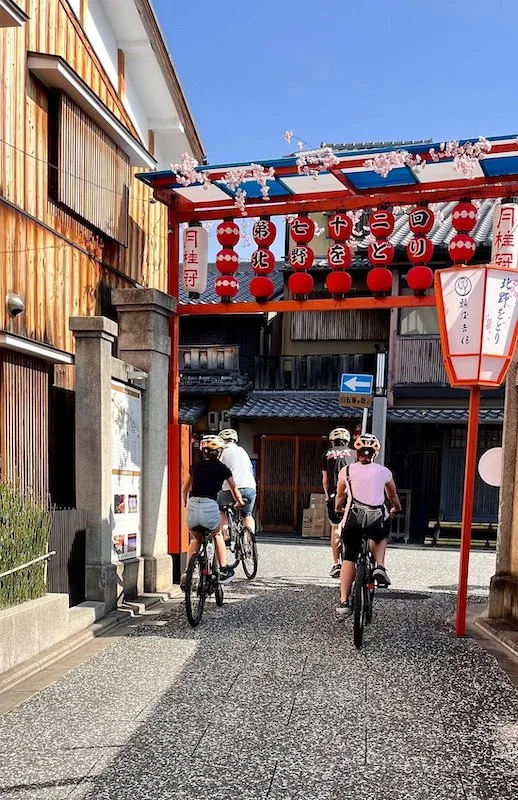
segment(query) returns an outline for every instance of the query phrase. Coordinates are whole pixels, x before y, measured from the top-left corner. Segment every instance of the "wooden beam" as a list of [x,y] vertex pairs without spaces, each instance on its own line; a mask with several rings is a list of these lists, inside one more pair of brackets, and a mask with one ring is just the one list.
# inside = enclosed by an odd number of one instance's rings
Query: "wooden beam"
[[149,129],[151,130],[148,130],[148,150],[153,157],[155,154],[155,134],[154,130]]
[[80,19],[81,25],[85,30],[87,17],[89,0],[80,0]]
[[126,88],[125,65],[125,54],[122,49],[118,49],[117,52],[118,85],[118,89],[120,98],[124,100],[126,96]]
[[410,295],[376,298],[372,296],[364,297],[348,298],[343,300],[325,299],[310,299],[305,301],[289,300],[274,301],[263,303],[252,302],[220,303],[178,304],[177,310],[180,316],[199,315],[222,315],[285,312],[349,310],[353,309],[368,310],[421,307],[436,307],[436,300],[434,294],[419,297]]

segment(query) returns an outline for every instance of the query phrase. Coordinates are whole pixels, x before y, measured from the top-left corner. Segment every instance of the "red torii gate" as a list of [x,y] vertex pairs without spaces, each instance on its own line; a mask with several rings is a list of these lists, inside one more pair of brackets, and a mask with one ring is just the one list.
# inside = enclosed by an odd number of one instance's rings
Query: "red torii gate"
[[[491,150],[483,159],[473,161],[473,175],[469,177],[457,170],[454,157],[434,158],[433,151],[441,153],[441,144],[421,144],[405,147],[408,165],[394,167],[385,178],[373,169],[372,160],[394,151],[392,147],[338,152],[334,164],[309,177],[301,172],[297,157],[253,162],[266,170],[273,168],[275,175],[267,180],[271,198],[265,203],[258,183],[250,178],[243,185],[248,194],[244,202],[247,217],[272,216],[330,211],[349,211],[387,206],[438,203],[465,199],[510,198],[518,195],[518,141],[516,135],[490,138]],[[168,471],[168,537],[170,554],[182,554],[179,395],[179,318],[185,315],[212,315],[356,309],[364,310],[436,306],[436,297],[432,294],[421,296],[360,297],[256,302],[178,304],[170,323],[172,353],[169,378]],[[196,172],[208,174],[210,181],[209,189],[203,187],[203,182],[186,184],[175,170],[143,174],[136,176],[153,189],[154,198],[168,206],[168,293],[178,300],[180,275],[179,226],[183,223],[222,220],[242,216],[235,203],[236,191],[229,188],[226,179],[228,172],[252,166],[246,163],[196,167]],[[477,139],[460,141],[460,147],[476,145]]]

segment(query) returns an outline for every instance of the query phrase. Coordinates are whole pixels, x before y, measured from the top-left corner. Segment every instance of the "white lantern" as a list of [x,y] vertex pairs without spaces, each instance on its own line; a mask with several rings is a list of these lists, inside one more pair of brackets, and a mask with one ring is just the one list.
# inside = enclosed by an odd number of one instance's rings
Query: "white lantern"
[[190,226],[185,229],[183,239],[183,269],[182,276],[184,289],[188,292],[191,299],[197,299],[201,293],[205,291],[207,284],[208,242],[208,232],[202,226]]
[[442,347],[446,370],[451,385],[455,387],[471,387],[475,386],[493,388],[500,386],[504,379],[514,354],[518,333],[518,275],[515,269],[505,269],[490,265],[473,267],[462,266],[436,271],[435,283]]
[[493,216],[491,263],[497,266],[518,270],[518,203],[507,202],[500,205],[495,205]]

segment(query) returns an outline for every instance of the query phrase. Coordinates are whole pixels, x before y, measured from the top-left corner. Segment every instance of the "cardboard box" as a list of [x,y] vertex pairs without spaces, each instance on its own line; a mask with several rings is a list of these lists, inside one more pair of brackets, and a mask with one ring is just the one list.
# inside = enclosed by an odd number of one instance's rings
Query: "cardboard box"
[[309,505],[312,506],[326,506],[326,501],[325,494],[311,493]]
[[309,508],[303,510],[302,527],[302,536],[305,538],[321,538],[323,534],[325,525],[325,517],[320,513],[320,509]]

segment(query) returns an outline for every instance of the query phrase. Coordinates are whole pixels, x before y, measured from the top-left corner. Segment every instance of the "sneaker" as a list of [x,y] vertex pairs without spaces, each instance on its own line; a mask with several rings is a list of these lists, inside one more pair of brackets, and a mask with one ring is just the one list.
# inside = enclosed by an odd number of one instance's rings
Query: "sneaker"
[[330,576],[334,578],[336,578],[340,577],[341,569],[341,564],[337,563],[339,564],[334,564],[330,572]]
[[235,576],[234,570],[229,568],[230,567],[220,568],[219,575],[219,583],[222,585],[226,585],[233,581]]
[[352,614],[352,609],[348,602],[344,603],[345,602],[340,602],[338,606],[335,609],[335,613],[337,620],[342,621],[344,620]]
[[187,577],[187,573],[185,572],[183,573],[182,574],[180,580],[180,587],[181,591],[185,592],[186,582]]
[[373,577],[375,580],[378,587],[382,588],[386,588],[390,586],[391,582],[389,578],[386,570],[384,566],[377,565],[373,572]]

